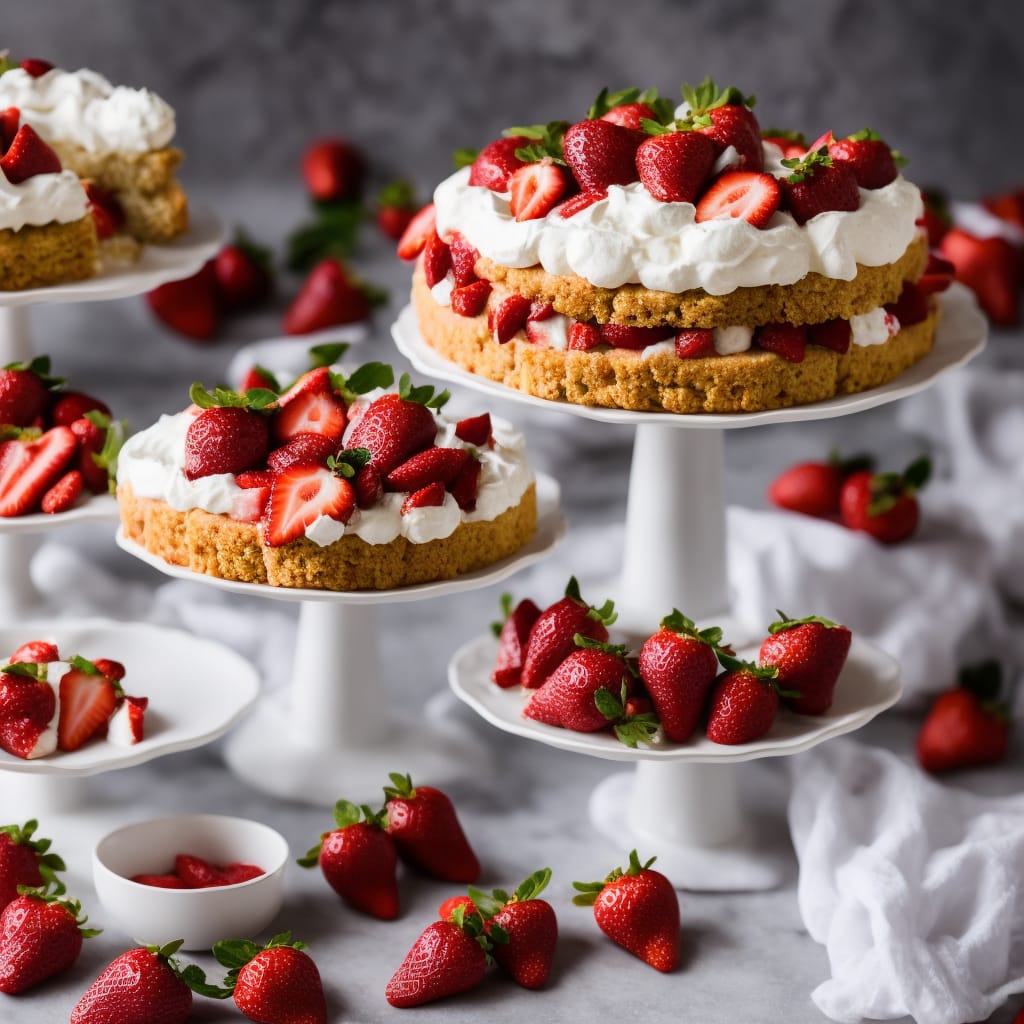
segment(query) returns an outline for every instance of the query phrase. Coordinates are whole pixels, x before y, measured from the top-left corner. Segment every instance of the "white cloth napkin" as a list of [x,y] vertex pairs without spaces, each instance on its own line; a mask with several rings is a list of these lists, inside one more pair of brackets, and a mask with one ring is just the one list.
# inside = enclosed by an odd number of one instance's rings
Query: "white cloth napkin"
[[1024,989],[1024,797],[988,798],[938,784],[893,754],[838,739],[792,760],[794,786],[789,808],[790,827],[800,866],[798,897],[801,913],[811,936],[827,948],[832,976],[812,992],[813,1001],[830,1019],[851,1024],[865,1020],[891,1020],[909,1015],[920,1024],[952,1024],[985,1019],[1011,995]]

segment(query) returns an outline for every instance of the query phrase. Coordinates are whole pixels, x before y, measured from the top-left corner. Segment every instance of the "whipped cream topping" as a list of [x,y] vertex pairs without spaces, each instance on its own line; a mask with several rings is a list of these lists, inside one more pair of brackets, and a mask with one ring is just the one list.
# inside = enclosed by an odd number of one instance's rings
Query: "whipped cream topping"
[[71,72],[55,68],[36,78],[19,67],[0,75],[0,108],[14,106],[20,109],[23,123],[30,123],[46,141],[74,143],[93,153],[109,149],[136,152],[165,147],[175,135],[175,115],[173,109],[161,98],[147,89],[113,85],[99,73],[86,69]]
[[87,198],[77,175],[67,170],[53,173],[37,174],[16,185],[10,182],[0,170],[0,228],[17,231],[26,226],[40,226],[55,222],[68,223],[79,220],[87,215]]
[[[793,284],[812,271],[833,279],[853,280],[859,264],[877,267],[899,259],[913,239],[923,205],[918,187],[899,176],[883,189],[860,190],[861,206],[854,212],[826,211],[799,226],[789,212],[777,211],[766,228],[760,229],[737,217],[696,223],[693,203],[660,203],[638,182],[608,188],[608,196],[566,219],[554,210],[542,218],[517,222],[509,211],[509,195],[468,184],[470,168],[463,168],[438,185],[434,195],[438,231],[443,235],[457,230],[486,257],[508,267],[523,268],[539,264],[552,275],[579,275],[598,287],[615,288],[631,282],[674,293],[698,287],[714,295],[725,295],[740,287]],[[783,173],[778,147],[764,146],[768,173]]]
[[[326,546],[346,535],[354,535],[371,544],[386,544],[403,535],[412,543],[424,543],[451,535],[462,522],[491,521],[518,503],[534,478],[526,459],[524,438],[505,421],[491,417],[495,447],[475,449],[482,463],[476,507],[471,513],[462,511],[449,493],[442,506],[417,508],[402,516],[400,511],[405,494],[388,492],[378,504],[368,509],[355,509],[347,525],[323,515],[308,526],[304,535],[320,546]],[[182,512],[197,507],[214,514],[229,514],[241,491],[231,474],[217,474],[189,481],[183,473],[186,430],[198,410],[191,408],[177,414],[161,416],[156,423],[128,439],[118,457],[118,484],[129,484],[137,496],[158,499]],[[454,435],[455,423],[438,414],[437,446],[472,448]]]

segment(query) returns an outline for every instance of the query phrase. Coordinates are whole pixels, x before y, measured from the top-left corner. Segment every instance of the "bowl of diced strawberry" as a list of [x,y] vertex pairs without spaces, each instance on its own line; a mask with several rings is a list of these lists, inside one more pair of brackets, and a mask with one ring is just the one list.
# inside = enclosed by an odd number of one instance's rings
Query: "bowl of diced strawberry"
[[288,844],[278,832],[257,821],[221,815],[198,814],[147,820],[124,826],[101,838],[93,852],[93,873],[96,892],[106,912],[122,930],[138,942],[160,945],[183,938],[183,949],[208,949],[223,937],[258,934],[274,919],[283,904],[285,867],[289,857]]

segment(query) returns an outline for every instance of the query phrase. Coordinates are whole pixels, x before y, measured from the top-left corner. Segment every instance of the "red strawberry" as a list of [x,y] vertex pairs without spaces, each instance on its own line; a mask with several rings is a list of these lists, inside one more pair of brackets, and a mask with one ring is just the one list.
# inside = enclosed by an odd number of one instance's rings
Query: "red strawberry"
[[212,406],[201,411],[188,426],[185,437],[184,462],[184,475],[190,480],[217,474],[235,474],[261,465],[266,457],[269,445],[269,429],[267,417],[250,409],[234,406]]
[[254,389],[264,389],[279,392],[280,388],[279,382],[271,372],[263,367],[255,365],[245,372],[239,387],[241,393]]
[[14,106],[0,110],[0,153],[6,152],[18,130],[20,119],[20,109]]
[[346,405],[342,397],[337,394],[331,381],[330,372],[326,367],[320,367],[304,375],[278,402],[279,409],[271,420],[271,434],[277,442],[289,441],[303,434],[317,434],[336,442],[340,441],[348,425]]
[[357,506],[362,509],[369,508],[382,499],[384,492],[383,481],[380,473],[372,463],[367,463],[358,471],[353,479],[353,486],[356,496]]
[[807,330],[805,326],[786,323],[778,323],[761,326],[755,334],[755,344],[765,351],[771,352],[791,363],[801,363],[806,355],[807,337]]
[[718,218],[742,218],[757,228],[765,228],[780,205],[781,191],[778,181],[770,175],[751,171],[735,171],[719,175],[697,202],[695,220],[701,222]]
[[449,240],[449,248],[451,260],[451,268],[453,272],[456,286],[460,288],[471,284],[478,280],[475,271],[476,263],[480,257],[479,251],[473,246],[460,234],[455,232]]
[[509,209],[516,221],[522,221],[544,217],[551,211],[568,190],[569,180],[565,169],[545,158],[539,162],[526,165],[513,173],[509,180]]
[[645,137],[643,133],[605,120],[584,120],[567,128],[563,140],[564,158],[581,189],[585,191],[606,191],[609,185],[624,185],[637,180],[636,152]]
[[174,858],[174,872],[182,880],[186,887],[194,889],[216,887],[224,884],[222,870],[218,867],[195,855],[178,853]]
[[898,175],[897,163],[891,150],[878,134],[868,128],[842,139],[833,141],[828,146],[828,154],[836,165],[846,166],[853,174],[859,186],[866,189],[878,189],[892,182]]
[[384,829],[383,814],[376,814],[368,807],[361,808],[341,799],[334,808],[335,830],[322,834],[320,842],[298,861],[301,866],[310,867],[318,864],[329,885],[348,904],[358,910],[383,920],[394,920],[399,914],[399,897],[396,872],[397,854],[393,840]]
[[82,473],[78,469],[73,469],[64,474],[43,495],[40,506],[42,512],[48,514],[55,514],[65,511],[73,506],[82,492],[84,485]]
[[466,317],[475,317],[483,312],[492,289],[490,282],[479,280],[465,286],[453,289],[451,296],[451,310],[458,315]]
[[916,494],[926,483],[930,474],[930,462],[925,456],[910,465],[903,473],[872,473],[869,469],[853,473],[844,481],[840,495],[840,510],[842,521],[848,528],[865,532],[882,543],[896,543],[906,539],[914,532],[919,516],[919,507]]
[[22,124],[19,128],[6,152],[0,159],[0,168],[10,183],[16,185],[39,174],[56,173],[62,171],[62,165],[56,153],[36,132],[29,124]]
[[571,577],[567,585],[564,597],[543,611],[532,627],[528,638],[520,682],[525,688],[537,689],[563,660],[576,650],[575,638],[576,634],[601,642],[608,641],[607,626],[615,621],[614,604],[609,600],[599,609],[583,602],[576,577]]
[[445,485],[451,484],[471,456],[466,448],[451,448],[434,446],[414,455],[387,473],[384,479],[387,490],[410,492],[419,490],[438,481]]
[[468,444],[478,447],[485,447],[490,445],[493,439],[491,418],[489,413],[486,412],[477,416],[465,418],[457,422],[455,428],[456,437]]
[[153,313],[165,324],[181,335],[200,342],[211,339],[219,326],[220,314],[216,272],[213,260],[209,260],[196,274],[185,279],[161,285],[146,294],[146,299]]
[[[352,428],[346,443],[349,448],[367,448],[371,454],[370,460],[381,474],[385,474],[412,455],[431,445],[437,435],[437,424],[431,409],[416,397],[416,390],[405,389],[404,394],[400,383],[400,393],[388,393],[372,401],[359,420]],[[426,399],[436,405],[447,393]]]
[[477,909],[471,898],[467,895],[457,895],[447,898],[439,905],[438,912],[438,918],[441,920],[450,920],[457,907],[465,907],[464,913],[469,914],[477,912]]
[[916,283],[918,288],[928,294],[944,291],[948,288],[955,276],[955,268],[952,262],[942,256],[938,252],[930,251],[925,270]]
[[[85,485],[94,493],[100,494],[109,492],[111,478],[110,473],[111,459],[104,453],[109,433],[114,425],[96,409],[88,414],[71,422],[69,426],[78,443],[78,451],[77,467],[82,474]],[[105,426],[98,425],[105,422]]]
[[839,497],[844,475],[841,463],[837,459],[828,462],[812,461],[797,463],[781,473],[771,484],[767,493],[768,499],[778,507],[816,517],[830,517],[839,515]]
[[716,355],[714,330],[705,328],[690,328],[679,331],[675,338],[675,355],[681,359],[710,357]]
[[600,335],[603,342],[617,348],[635,350],[642,350],[650,345],[669,338],[675,333],[672,327],[642,327],[613,323],[606,323],[599,326]]
[[498,649],[494,669],[490,678],[500,687],[505,688],[520,684],[523,658],[529,633],[542,611],[531,599],[523,599],[512,608],[511,594],[503,594],[501,599],[502,621],[492,623],[492,629],[498,638]]
[[1009,708],[999,701],[1002,671],[998,661],[989,661],[962,670],[959,686],[945,691],[936,698],[923,723],[917,739],[916,754],[920,766],[929,772],[937,773],[995,762],[1002,759],[1005,754],[1010,724]]
[[672,614],[663,619],[659,631],[644,641],[639,654],[639,671],[668,740],[681,743],[689,740],[703,711],[707,697],[718,671],[717,651],[722,640],[722,630],[716,627],[698,631],[694,622],[674,608]]
[[236,885],[264,875],[264,871],[260,866],[236,862],[232,862],[222,868],[226,885]]
[[733,659],[723,660],[728,669],[717,678],[712,691],[706,734],[715,743],[733,745],[751,742],[768,732],[774,722],[778,710],[779,698],[775,681],[778,671],[773,667],[761,667]]
[[59,694],[58,745],[60,750],[67,752],[77,750],[87,742],[104,731],[117,703],[119,695],[117,683],[100,674],[93,664],[82,659],[73,659],[72,666],[62,677],[59,684]]
[[53,69],[54,65],[48,61],[32,58],[21,61],[20,66],[28,74],[34,78],[40,77]]
[[312,143],[303,151],[301,167],[306,186],[313,199],[328,202],[349,200],[357,196],[361,189],[366,169],[365,161],[360,153],[351,142],[343,138],[323,138]]
[[73,1008],[70,1019],[71,1024],[185,1024],[191,1014],[192,992],[181,976],[182,971],[172,957],[182,943],[178,940],[163,947],[151,946],[132,949],[118,956],[95,980]]
[[477,498],[479,491],[479,481],[482,470],[482,464],[478,458],[470,457],[458,474],[449,486],[449,491],[461,510],[466,511],[475,511]]
[[0,748],[17,757],[28,759],[49,755],[58,747],[56,733],[49,728],[56,714],[56,695],[53,687],[41,672],[23,672],[10,665],[0,674]]
[[97,670],[108,679],[118,681],[124,678],[126,671],[125,666],[120,662],[112,659],[102,658],[94,659],[93,663]]
[[131,877],[131,881],[141,884],[160,888],[181,889],[186,889],[187,887],[183,881],[175,874],[161,874],[143,873]]
[[123,229],[125,222],[125,213],[120,203],[113,194],[90,181],[82,181],[87,197],[87,207],[94,221],[98,238],[102,240],[112,237]]
[[0,826],[0,911],[18,896],[17,886],[39,887],[48,885],[56,895],[64,892],[64,885],[57,880],[56,873],[65,871],[66,867],[61,857],[50,851],[51,839],[33,838],[39,823],[34,818],[21,826],[14,824]]
[[386,986],[385,997],[390,1005],[401,1008],[416,1006],[470,990],[483,980],[487,966],[487,952],[491,945],[483,933],[483,922],[478,913],[466,913],[463,906],[453,912],[451,919],[436,921],[429,925],[418,938]]
[[61,660],[56,644],[48,641],[33,640],[19,646],[7,661],[12,664],[23,662],[40,664]]
[[807,342],[843,354],[848,351],[851,341],[852,332],[849,321],[840,319],[835,319],[807,326]]
[[270,255],[268,251],[257,246],[243,232],[238,232],[235,241],[223,247],[214,259],[214,268],[219,298],[224,310],[244,310],[258,305],[269,297],[272,287]]
[[287,335],[305,334],[335,326],[363,320],[368,317],[370,309],[369,299],[365,289],[351,279],[337,259],[325,258],[313,267],[303,283],[299,292],[284,314],[283,326]]
[[555,208],[555,212],[561,217],[566,219],[571,217],[599,201],[607,198],[607,193],[602,191],[586,191],[580,192],[558,204]]
[[509,179],[514,172],[526,164],[514,154],[517,149],[530,145],[533,140],[524,136],[507,136],[493,141],[482,149],[472,164],[468,181],[470,185],[484,187],[497,192],[507,192]]
[[505,344],[517,333],[524,328],[532,306],[531,300],[524,296],[516,293],[509,293],[488,308],[488,326],[498,344]]
[[623,701],[631,694],[635,686],[634,676],[625,659],[625,648],[582,639],[588,646],[581,646],[563,659],[531,696],[523,711],[525,717],[550,725],[582,732],[594,732],[608,727],[610,720],[597,693],[604,690],[615,699]]
[[807,152],[807,140],[801,133],[795,131],[775,129],[762,130],[762,142],[776,145],[782,152],[782,156],[788,159],[801,159]]
[[251,470],[240,473],[235,476],[235,482],[238,487],[244,489],[261,489],[270,486],[273,482],[275,475],[274,471],[269,470]]
[[431,786],[413,786],[410,776],[391,773],[389,777],[392,784],[384,789],[388,819],[386,830],[394,841],[400,857],[409,865],[435,878],[446,881],[473,883],[481,873],[479,863],[464,833],[451,800],[445,793]]
[[803,159],[786,163],[792,172],[781,181],[783,205],[801,225],[821,213],[829,211],[856,211],[860,204],[860,196],[856,178],[848,167],[834,162],[821,148],[810,150]]
[[326,435],[308,432],[295,434],[286,444],[270,452],[267,457],[268,469],[273,473],[279,473],[293,465],[319,465],[326,466],[330,456],[338,454],[339,441]]
[[[470,889],[471,905],[477,907],[484,918],[487,934],[495,941],[492,954],[499,966],[522,987],[533,990],[543,987],[549,977],[557,942],[558,930],[557,919],[551,904],[538,897],[550,881],[551,871],[546,868],[537,871],[523,881],[511,896],[502,889],[487,893]],[[497,941],[502,936],[506,941]]]
[[593,906],[594,917],[599,927],[611,940],[659,971],[670,972],[679,964],[680,922],[678,899],[672,884],[663,874],[650,868],[654,858],[641,865],[637,852],[632,850],[627,870],[616,868],[601,882],[572,884],[579,894],[573,898],[574,905]]
[[385,236],[396,242],[400,240],[417,212],[417,207],[412,186],[408,181],[400,180],[389,183],[381,190],[377,197],[376,223]]
[[1020,303],[1017,276],[1017,254],[1010,242],[1000,237],[978,238],[959,228],[952,228],[944,236],[940,244],[940,254],[954,265],[956,278],[974,292],[982,309],[995,325],[1015,327],[1020,321]]
[[434,232],[427,241],[423,250],[422,262],[427,286],[431,288],[443,280],[451,269],[451,254],[449,246]]
[[400,507],[400,515],[406,515],[418,508],[433,507],[438,507],[444,504],[446,493],[445,485],[440,482],[434,482],[408,494]]
[[14,363],[0,370],[0,423],[18,426],[31,426],[45,415],[50,406],[52,396],[49,387],[51,380],[48,375],[49,359],[30,363]]
[[414,215],[398,242],[397,255],[404,260],[411,260],[416,258],[423,250],[428,239],[436,233],[436,214],[433,202],[425,206]]
[[802,714],[822,715],[831,707],[835,686],[846,660],[851,642],[851,633],[846,627],[817,616],[794,620],[783,617],[769,627],[769,636],[762,642],[759,653],[759,664],[777,667],[776,685],[786,705],[792,710]]
[[271,546],[280,546],[301,537],[309,525],[321,516],[327,516],[342,523],[347,522],[355,508],[355,494],[350,482],[332,470],[318,465],[296,465],[284,470],[274,480],[261,525],[264,544]]
[[96,930],[84,929],[86,918],[81,915],[81,905],[76,901],[60,901],[55,894],[37,891],[16,897],[0,914],[0,992],[11,995],[26,991],[40,982],[64,971],[74,964],[81,951],[83,938],[97,934]]
[[694,202],[701,191],[714,163],[716,150],[710,139],[697,131],[679,130],[651,136],[642,143],[636,153],[636,163],[640,180],[649,193],[656,199],[663,202]]
[[127,745],[133,745],[142,742],[145,737],[145,714],[149,701],[147,697],[126,696],[121,699],[110,720],[108,728],[108,738],[113,742],[126,742],[122,740],[115,741],[113,737],[121,735],[119,723],[123,720],[124,726],[124,734],[127,738]]
[[915,282],[905,281],[898,301],[884,305],[884,309],[898,321],[900,327],[909,326],[921,322],[927,318],[931,311],[931,305],[928,293],[917,286]]
[[23,515],[36,511],[44,495],[65,472],[78,450],[76,437],[68,427],[54,427],[29,443],[13,440],[0,442],[0,516],[9,517]]
[[607,121],[630,129],[643,130],[642,120],[655,120],[656,116],[654,111],[647,103],[635,101],[616,105],[600,116],[600,120]]
[[75,421],[83,417],[89,412],[98,411],[107,417],[111,417],[111,409],[102,401],[82,392],[74,391],[61,391],[55,397],[53,406],[50,412],[50,420],[52,425],[70,426]]
[[931,189],[922,189],[921,194],[924,205],[924,210],[922,216],[917,223],[924,228],[927,234],[929,247],[933,249],[939,247],[944,236],[952,226],[952,219],[950,211],[948,198],[941,190]]
[[763,156],[760,126],[751,108],[754,102],[753,97],[746,97],[733,85],[720,90],[708,76],[700,85],[694,87],[687,84],[682,87],[683,97],[689,107],[688,122],[713,142],[716,157],[731,146],[737,151],[737,157],[728,166],[738,170],[759,171],[763,168]]
[[573,351],[588,351],[602,344],[602,336],[600,328],[595,324],[577,321],[572,321],[569,326],[567,348]]

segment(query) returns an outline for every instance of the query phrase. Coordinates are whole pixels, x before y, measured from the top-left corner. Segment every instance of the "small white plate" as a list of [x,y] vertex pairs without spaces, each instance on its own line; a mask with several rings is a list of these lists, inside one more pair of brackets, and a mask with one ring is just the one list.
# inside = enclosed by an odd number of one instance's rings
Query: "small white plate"
[[19,534],[34,534],[86,522],[116,522],[118,518],[117,500],[110,494],[104,495],[91,495],[83,501],[64,512],[53,514],[39,513],[14,517],[0,517],[0,536]]

